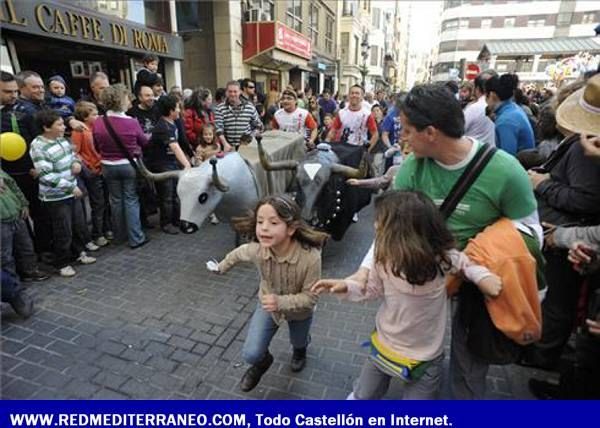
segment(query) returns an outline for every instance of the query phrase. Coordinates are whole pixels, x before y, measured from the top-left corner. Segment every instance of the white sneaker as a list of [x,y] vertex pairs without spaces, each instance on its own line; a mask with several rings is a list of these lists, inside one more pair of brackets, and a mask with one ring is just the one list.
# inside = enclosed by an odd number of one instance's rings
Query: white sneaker
[[72,277],[77,274],[76,273],[76,272],[71,265],[61,268],[59,272],[60,276],[65,277]]
[[98,251],[100,247],[93,242],[91,241],[86,244],[85,245],[86,250],[89,251],[93,252]]
[[359,219],[358,217],[358,213],[355,213],[352,218],[352,222],[357,223]]
[[214,213],[210,215],[210,220],[211,224],[216,225],[220,223],[220,221],[216,215]]
[[87,255],[84,250],[76,260],[81,264],[85,264],[84,265],[88,264],[92,264],[96,262],[96,258],[88,256]]
[[103,236],[101,236],[95,240],[94,243],[99,247],[103,247],[109,244],[108,240]]

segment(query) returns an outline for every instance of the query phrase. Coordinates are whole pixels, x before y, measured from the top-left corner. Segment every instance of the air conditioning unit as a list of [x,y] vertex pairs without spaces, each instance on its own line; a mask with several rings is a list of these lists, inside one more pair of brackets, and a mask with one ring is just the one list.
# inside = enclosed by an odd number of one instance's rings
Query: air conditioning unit
[[245,21],[248,22],[255,22],[260,20],[261,9],[249,9],[245,14]]

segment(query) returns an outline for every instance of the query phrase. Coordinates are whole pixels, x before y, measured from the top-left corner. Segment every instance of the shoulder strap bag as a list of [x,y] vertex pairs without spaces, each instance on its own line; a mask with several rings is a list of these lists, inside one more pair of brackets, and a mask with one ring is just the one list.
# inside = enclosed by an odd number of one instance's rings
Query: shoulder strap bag
[[465,170],[454,185],[440,207],[440,210],[446,219],[448,219],[471,186],[476,180],[497,150],[496,148],[485,143],[483,146],[479,148],[473,159],[470,161]]
[[[495,327],[487,310],[483,296],[475,284],[465,281],[462,285],[458,296],[460,308],[458,315],[467,333],[466,345],[470,353],[490,364],[511,364],[518,360],[522,353],[523,347],[514,342]],[[488,145],[484,145],[478,151],[449,193],[440,209],[445,218],[449,217],[468,190],[478,177],[496,151],[495,147]]]

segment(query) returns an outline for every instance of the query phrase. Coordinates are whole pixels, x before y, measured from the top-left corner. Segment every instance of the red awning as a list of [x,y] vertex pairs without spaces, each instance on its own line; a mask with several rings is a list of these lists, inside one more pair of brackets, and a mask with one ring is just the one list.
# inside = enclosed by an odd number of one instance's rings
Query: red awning
[[243,60],[248,61],[270,50],[277,49],[308,60],[312,57],[311,41],[305,36],[278,22],[251,22],[243,24],[243,38],[244,42],[243,51]]

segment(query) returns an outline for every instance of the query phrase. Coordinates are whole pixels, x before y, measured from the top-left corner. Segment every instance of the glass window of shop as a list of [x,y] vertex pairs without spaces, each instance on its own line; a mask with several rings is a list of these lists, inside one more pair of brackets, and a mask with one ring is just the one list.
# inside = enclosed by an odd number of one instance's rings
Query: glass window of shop
[[94,10],[100,13],[113,16],[122,19],[134,22],[145,26],[151,29],[169,33],[171,31],[169,2],[162,1],[140,0],[59,0],[64,3]]

